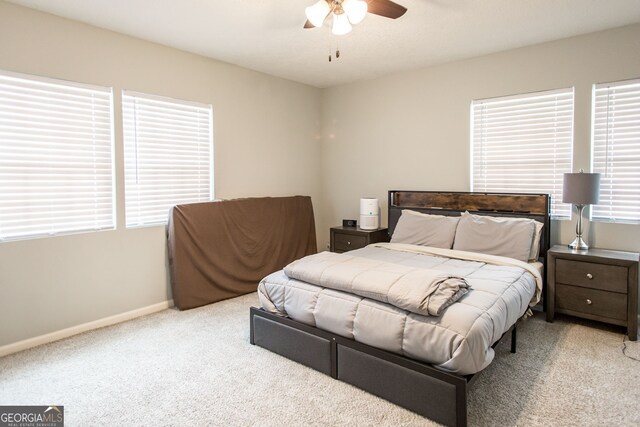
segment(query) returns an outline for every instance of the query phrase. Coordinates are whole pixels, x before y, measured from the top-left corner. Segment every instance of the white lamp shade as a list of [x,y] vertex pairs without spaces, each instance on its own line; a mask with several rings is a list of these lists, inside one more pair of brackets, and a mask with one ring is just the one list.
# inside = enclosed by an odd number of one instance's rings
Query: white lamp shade
[[367,2],[360,0],[345,0],[342,5],[343,8],[348,17],[350,23],[355,25],[361,22],[365,17],[368,9]]
[[306,8],[305,13],[307,18],[315,27],[319,27],[323,25],[324,21],[330,12],[331,10],[330,5],[324,0],[320,0],[313,5]]
[[584,205],[599,204],[600,173],[580,173],[565,173],[563,183],[563,203],[571,203],[577,205]]
[[347,13],[343,13],[338,15],[334,14],[332,32],[335,35],[344,35],[348,33],[352,30],[352,27],[346,14]]

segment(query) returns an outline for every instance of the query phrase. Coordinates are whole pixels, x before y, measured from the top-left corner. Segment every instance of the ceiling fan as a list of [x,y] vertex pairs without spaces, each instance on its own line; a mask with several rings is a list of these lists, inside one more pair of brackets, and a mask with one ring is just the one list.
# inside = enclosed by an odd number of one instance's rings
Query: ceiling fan
[[329,16],[333,15],[332,33],[336,35],[343,35],[348,33],[352,30],[352,26],[361,22],[365,17],[367,12],[388,18],[395,19],[401,17],[407,10],[406,8],[389,0],[319,0],[318,2],[306,8],[305,12],[307,20],[304,26],[305,29],[318,27],[322,26]]

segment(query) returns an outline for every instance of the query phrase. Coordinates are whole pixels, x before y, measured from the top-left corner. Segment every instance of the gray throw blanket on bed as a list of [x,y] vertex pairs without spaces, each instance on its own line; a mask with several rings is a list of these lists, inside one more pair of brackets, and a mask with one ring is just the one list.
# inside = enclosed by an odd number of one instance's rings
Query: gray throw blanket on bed
[[340,254],[329,252],[324,252],[302,258],[287,265],[284,269],[285,274],[290,278],[320,286],[347,292],[393,305],[399,308],[423,315],[439,316],[443,310],[468,292],[469,287],[464,278],[454,276],[442,271],[418,268],[349,255],[348,253]]

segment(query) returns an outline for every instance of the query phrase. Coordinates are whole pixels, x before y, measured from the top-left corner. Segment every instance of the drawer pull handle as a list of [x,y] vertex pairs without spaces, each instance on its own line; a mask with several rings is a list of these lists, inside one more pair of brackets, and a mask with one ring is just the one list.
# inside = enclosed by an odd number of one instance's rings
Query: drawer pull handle
[[347,245],[350,246],[351,244],[351,242],[349,241],[347,241]]
[[586,277],[590,280],[593,279],[593,275],[591,273],[587,273]]
[[586,299],[586,303],[589,305],[592,305],[592,300],[588,299]]

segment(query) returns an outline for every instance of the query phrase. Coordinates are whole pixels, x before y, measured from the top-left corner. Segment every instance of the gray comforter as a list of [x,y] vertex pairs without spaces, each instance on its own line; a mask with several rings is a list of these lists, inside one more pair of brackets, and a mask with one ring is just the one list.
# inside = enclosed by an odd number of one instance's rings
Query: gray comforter
[[[471,374],[483,369],[493,360],[494,352],[491,347],[526,311],[529,305],[535,303],[542,283],[538,272],[524,264],[499,257],[491,257],[468,254],[472,260],[460,259],[467,255],[458,251],[437,250],[435,255],[418,246],[386,244],[370,246],[348,253],[358,257],[420,269],[436,270],[449,275],[463,277],[470,287],[469,292],[445,310],[440,317],[422,315],[388,304],[350,293],[308,283],[287,276],[284,271],[275,272],[261,281],[258,288],[258,295],[264,309],[360,342],[430,363],[444,370],[461,374]],[[446,253],[453,257],[443,257]]]
[[378,301],[388,303],[394,306],[417,314],[439,316],[445,308],[457,300],[468,291],[468,285],[464,279],[440,270],[422,268],[396,263],[392,263],[353,255],[353,253],[343,253],[321,252],[292,262],[283,269],[287,277],[323,287],[347,292]]

